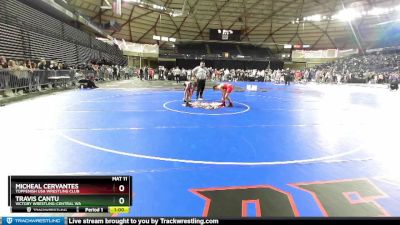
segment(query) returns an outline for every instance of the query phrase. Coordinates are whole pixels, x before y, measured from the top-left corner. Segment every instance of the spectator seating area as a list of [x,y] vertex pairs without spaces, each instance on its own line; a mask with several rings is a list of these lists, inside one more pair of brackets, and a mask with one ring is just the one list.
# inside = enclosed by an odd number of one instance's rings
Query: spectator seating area
[[273,54],[269,48],[262,48],[251,45],[239,45],[239,47],[243,55],[248,56],[252,56],[258,58],[265,58]]
[[69,65],[74,65],[80,62],[86,62],[93,59],[104,59],[118,65],[122,65],[127,62],[121,51],[116,46],[112,46],[96,39],[90,35],[52,17],[28,6],[16,0],[8,0],[2,2],[2,7],[0,7],[0,51],[5,57],[18,60],[27,59],[41,59],[41,58],[61,61]]
[[[267,68],[276,69],[283,69],[283,62],[279,60],[264,61],[260,61],[250,60],[252,61],[230,59],[212,60],[205,59],[207,60],[203,60],[206,64],[207,67],[217,68],[226,69],[224,68],[233,69],[256,69],[263,70]],[[201,60],[191,59],[177,59],[173,67],[177,66],[180,68],[193,68],[199,65]],[[171,65],[165,65],[160,62],[160,65],[170,68]]]
[[203,44],[197,44],[193,43],[195,44],[186,44],[178,45],[177,48],[177,52],[181,54],[188,54],[201,55],[205,55],[207,54],[207,50],[205,45]]
[[244,58],[249,60],[256,59],[264,59],[272,56],[272,51],[268,48],[264,48],[251,45],[238,44],[226,43],[193,43],[189,44],[178,44],[175,53],[171,54],[171,53],[163,55],[161,56],[167,57],[186,58],[190,59],[194,59],[199,57],[203,57],[211,59],[221,57],[225,57],[224,53],[229,53],[229,58],[235,58],[240,55]]
[[400,70],[400,50],[397,49],[395,50],[374,52],[369,54],[352,56],[336,60],[336,61],[320,65],[316,68],[319,70],[329,72],[329,74],[339,74],[346,77],[350,80],[357,79],[361,79],[365,81],[365,82],[370,81],[380,83],[386,83],[389,77],[394,74],[398,74]]
[[234,44],[228,44],[214,43],[210,43],[208,44],[211,52],[211,54],[222,54],[226,52],[227,52],[231,55],[238,55],[240,54],[238,50],[236,45]]

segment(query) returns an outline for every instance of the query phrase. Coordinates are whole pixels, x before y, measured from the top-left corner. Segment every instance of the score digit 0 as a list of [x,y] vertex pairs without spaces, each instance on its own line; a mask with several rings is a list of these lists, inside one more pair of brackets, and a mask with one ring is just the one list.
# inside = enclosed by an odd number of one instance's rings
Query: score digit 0
[[119,191],[122,192],[124,192],[125,188],[124,185],[120,185],[119,187]]
[[125,202],[125,199],[122,197],[120,199],[119,197],[119,202],[122,206]]

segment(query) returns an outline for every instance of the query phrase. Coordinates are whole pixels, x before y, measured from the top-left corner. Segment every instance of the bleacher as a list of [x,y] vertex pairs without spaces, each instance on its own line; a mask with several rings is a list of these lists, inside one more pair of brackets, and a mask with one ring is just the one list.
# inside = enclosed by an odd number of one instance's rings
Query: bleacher
[[63,27],[65,36],[64,37],[69,40],[74,41],[78,44],[85,46],[89,46],[90,44],[90,36],[86,33],[81,31],[66,24],[65,23]]
[[58,37],[62,36],[61,31],[62,27],[62,23],[58,20],[32,8],[18,1],[14,0],[8,0],[6,1],[2,1],[2,6],[7,15],[5,16],[11,16],[15,18],[18,22],[22,22],[27,26],[33,28],[39,28],[44,31],[50,35]]
[[65,62],[70,65],[74,65],[80,62],[85,62],[92,59],[105,59],[117,64],[125,64],[126,60],[121,51],[116,46],[112,46],[98,40],[86,33],[54,18],[37,10],[32,8],[27,5],[16,0],[3,1],[2,7],[0,7],[0,54],[11,59],[38,59],[42,58],[60,60]]
[[25,57],[25,50],[22,43],[21,32],[17,27],[11,25],[5,24],[0,22],[0,50],[1,54],[12,56],[16,59],[24,59]]
[[236,45],[235,44],[231,44],[225,43],[227,44],[217,43],[210,43],[208,44],[212,54],[216,54],[220,55],[226,52],[227,52],[231,55],[238,55],[239,53],[239,52]]
[[187,44],[177,45],[177,49],[178,53],[183,54],[190,54],[199,55],[203,55],[207,54],[207,49],[205,45],[206,44],[197,44],[193,43],[195,44]]
[[[195,58],[216,59],[221,58],[225,58],[225,52],[229,53],[229,58],[237,59],[250,60],[265,60],[265,58],[272,56],[272,51],[268,48],[264,48],[251,45],[238,44],[226,43],[194,43],[192,44],[178,44],[175,53],[171,53],[161,54],[161,56],[165,57],[188,58],[186,59]],[[206,51],[208,46],[209,51],[210,52]]]
[[264,58],[268,57],[272,55],[272,53],[270,49],[266,48],[257,47],[252,45],[239,45],[239,49],[240,48],[243,55],[247,56],[251,56],[259,58]]

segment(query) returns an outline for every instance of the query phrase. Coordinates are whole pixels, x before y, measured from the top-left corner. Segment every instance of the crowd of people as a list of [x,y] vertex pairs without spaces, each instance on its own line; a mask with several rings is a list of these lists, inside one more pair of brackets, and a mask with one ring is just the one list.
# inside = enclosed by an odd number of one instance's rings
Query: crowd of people
[[[200,84],[203,85],[203,80],[211,80],[220,82],[249,81],[284,83],[288,85],[292,82],[299,83],[314,81],[317,83],[371,83],[375,84],[392,83],[399,83],[400,59],[399,50],[388,52],[376,52],[371,54],[351,56],[302,70],[292,70],[288,68],[275,70],[267,69],[262,70],[256,69],[238,69],[216,68],[207,67],[203,65],[202,70],[206,71]],[[73,71],[74,78],[81,79],[93,82],[92,86],[95,87],[94,82],[101,81],[128,79],[135,77],[140,78],[140,80],[172,80],[178,83],[182,81],[191,80],[197,72],[198,68],[182,68],[176,67],[168,69],[160,65],[157,69],[146,66],[139,68],[127,66],[115,65],[105,60],[92,60],[85,63],[74,65],[69,65],[59,60],[28,60],[24,61],[18,60],[8,60],[4,57],[0,57],[0,69],[6,70],[11,74],[8,78],[0,75],[0,95],[4,95],[4,90],[8,88],[17,93],[22,90],[24,92],[36,91],[41,87],[39,84],[43,83],[43,78],[34,75],[36,71]],[[197,94],[201,97],[202,93]]]
[[123,67],[118,65],[114,65],[106,60],[91,60],[86,63],[84,63],[73,65],[67,65],[66,63],[59,60],[48,60],[44,59],[36,60],[15,60],[11,59],[7,60],[4,56],[0,56],[0,96],[7,97],[6,90],[10,90],[15,94],[34,92],[44,89],[50,86],[63,85],[67,82],[75,86],[81,85],[83,87],[96,88],[95,82],[101,80],[118,80],[123,78],[128,79],[133,76],[133,69],[128,67]]
[[[291,81],[296,82],[307,82],[314,81],[318,83],[372,83],[377,84],[390,83],[394,80],[399,78],[400,64],[400,53],[398,50],[389,52],[379,52],[363,55],[350,56],[345,58],[341,58],[334,61],[319,65],[313,68],[308,68],[299,70],[287,69],[289,68],[275,70],[267,69],[263,70],[255,69],[240,69],[212,68],[208,67],[209,75],[207,79],[218,81],[257,81],[281,83],[289,84]],[[192,69],[175,67],[168,70],[161,66],[159,72],[162,79],[174,80],[177,82],[190,79],[192,75]]]
[[[207,79],[222,81],[265,81],[266,70],[249,69],[245,70],[241,69],[228,69],[226,68],[222,69],[207,67],[208,75]],[[178,66],[170,69],[163,67],[159,68],[160,79],[175,80],[178,84],[180,81],[189,80],[193,75],[193,71],[189,68],[179,68]]]
[[[299,70],[287,69],[289,68],[275,70],[267,69],[263,70],[251,69],[246,70],[240,69],[221,69],[207,68],[210,74],[208,79],[218,81],[257,81],[281,83],[298,82],[307,82],[314,81],[318,83],[368,83],[379,84],[390,83],[394,78],[399,78],[400,64],[400,54],[372,54],[363,56],[356,56],[340,59],[336,61],[323,64],[316,67]],[[169,70],[165,69],[160,70],[161,74],[171,80],[173,79],[177,82],[191,78],[192,74],[192,70],[183,68],[176,67]]]
[[361,80],[361,82],[376,83],[380,84],[385,83],[390,83],[392,79],[398,77],[400,69],[400,52],[396,51],[389,52],[378,52],[370,54],[342,58],[335,61],[320,65],[315,68],[317,74],[315,79],[319,82],[356,82]]
[[23,61],[11,60],[13,59],[7,60],[4,56],[0,56],[0,67],[1,71],[0,80],[0,95],[6,96],[5,89],[11,89],[15,95],[21,91],[25,93],[32,91],[40,90],[41,85],[39,85],[43,78],[39,76],[39,74],[35,71],[44,70],[64,70],[68,69],[67,65],[63,63],[54,61],[47,61],[43,59],[37,61],[29,60]]

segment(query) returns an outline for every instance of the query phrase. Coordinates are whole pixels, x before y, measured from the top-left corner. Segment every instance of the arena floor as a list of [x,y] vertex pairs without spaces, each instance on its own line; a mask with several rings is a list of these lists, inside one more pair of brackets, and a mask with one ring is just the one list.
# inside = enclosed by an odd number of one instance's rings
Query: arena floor
[[[133,176],[134,198],[130,216],[159,216],[266,217],[317,216],[400,216],[399,134],[400,93],[381,88],[361,87],[346,85],[318,85],[314,84],[285,86],[266,83],[255,83],[263,92],[235,92],[231,95],[236,107],[213,110],[187,108],[182,106],[183,91],[152,88],[141,89],[129,87],[130,83],[125,81],[94,90],[71,90],[11,104],[0,108],[1,165],[0,212],[5,215],[10,212],[6,204],[7,189],[6,175],[114,175],[121,174]],[[204,97],[208,101],[220,99],[220,93],[207,89]],[[234,83],[239,87],[245,88],[248,83]]]

